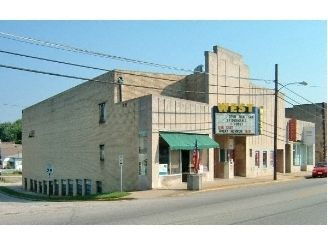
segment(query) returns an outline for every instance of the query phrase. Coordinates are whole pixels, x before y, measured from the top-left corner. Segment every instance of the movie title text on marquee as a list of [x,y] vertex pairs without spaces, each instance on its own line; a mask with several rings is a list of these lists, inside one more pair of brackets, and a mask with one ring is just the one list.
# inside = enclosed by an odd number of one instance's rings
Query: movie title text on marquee
[[252,134],[250,135],[256,134],[256,128],[255,126],[256,122],[256,118],[254,113],[216,113],[215,116],[215,132],[216,134],[247,135]]

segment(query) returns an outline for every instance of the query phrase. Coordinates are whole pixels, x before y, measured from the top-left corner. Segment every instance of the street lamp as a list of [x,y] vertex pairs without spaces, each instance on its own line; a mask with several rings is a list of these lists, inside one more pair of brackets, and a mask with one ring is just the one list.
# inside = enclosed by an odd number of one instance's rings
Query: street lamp
[[278,64],[275,64],[275,92],[274,96],[275,96],[274,115],[274,154],[273,173],[274,171],[273,178],[275,180],[277,180],[277,113],[278,107],[277,109],[278,96],[278,92],[285,87],[292,84],[297,84],[301,85],[306,86],[308,83],[304,81],[300,82],[294,82],[288,83],[284,85],[279,89],[278,88]]

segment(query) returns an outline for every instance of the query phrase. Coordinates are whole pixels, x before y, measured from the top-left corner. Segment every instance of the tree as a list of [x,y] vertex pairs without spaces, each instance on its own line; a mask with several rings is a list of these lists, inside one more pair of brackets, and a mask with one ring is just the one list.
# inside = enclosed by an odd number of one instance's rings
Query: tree
[[1,141],[6,142],[14,142],[17,144],[21,144],[22,138],[22,123],[20,119],[12,123],[8,122],[2,123],[0,125],[0,137]]

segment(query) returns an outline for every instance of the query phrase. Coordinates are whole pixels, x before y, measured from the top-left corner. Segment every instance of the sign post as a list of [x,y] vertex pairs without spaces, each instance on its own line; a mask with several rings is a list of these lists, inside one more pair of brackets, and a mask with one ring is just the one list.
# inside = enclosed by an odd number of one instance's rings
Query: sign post
[[123,169],[122,171],[123,163],[123,154],[120,154],[119,157],[120,174],[120,190],[122,193],[123,189],[123,177],[122,173]]

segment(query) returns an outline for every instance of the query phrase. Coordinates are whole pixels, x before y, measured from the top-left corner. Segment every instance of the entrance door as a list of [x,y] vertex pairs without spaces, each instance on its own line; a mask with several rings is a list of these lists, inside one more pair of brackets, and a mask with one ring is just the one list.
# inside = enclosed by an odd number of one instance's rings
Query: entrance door
[[190,154],[190,151],[188,150],[181,150],[181,155],[182,171],[182,182],[187,182],[187,176],[189,173]]

